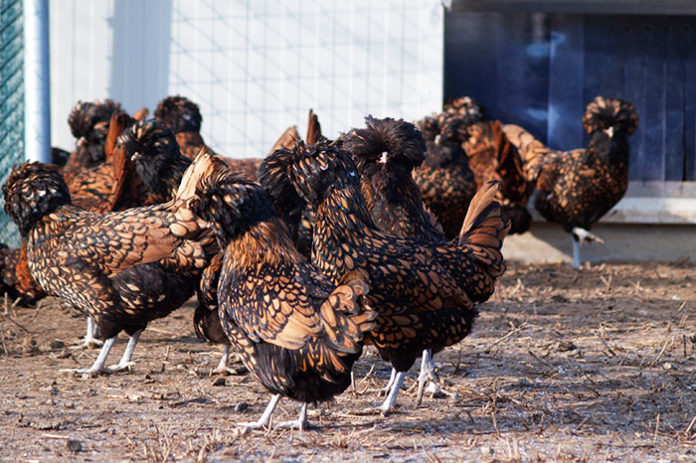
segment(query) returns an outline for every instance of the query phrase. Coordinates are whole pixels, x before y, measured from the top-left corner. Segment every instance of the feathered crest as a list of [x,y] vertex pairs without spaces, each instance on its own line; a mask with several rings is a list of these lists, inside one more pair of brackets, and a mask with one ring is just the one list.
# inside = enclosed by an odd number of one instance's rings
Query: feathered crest
[[5,203],[5,210],[17,226],[22,236],[26,236],[39,219],[63,205],[71,202],[69,190],[56,165],[35,162],[26,162],[13,168],[3,188],[3,192]]
[[155,118],[159,121],[165,124],[176,133],[183,132],[199,132],[201,127],[202,117],[198,105],[185,97],[176,95],[178,96],[168,96],[159,103],[154,113]]
[[481,121],[484,117],[484,112],[478,101],[471,97],[467,96],[464,96],[448,100],[443,106],[443,110],[445,113],[456,114],[462,117],[467,125]]
[[629,135],[636,131],[639,124],[639,119],[633,104],[620,99],[605,98],[601,96],[597,96],[592,102],[588,104],[586,111],[582,119],[583,125],[589,135],[596,131],[606,129],[612,126],[619,130],[623,130]]
[[352,156],[362,173],[361,167],[366,163],[372,163],[379,162],[385,164],[393,161],[403,163],[408,170],[420,165],[424,161],[426,146],[423,136],[414,124],[400,119],[396,120],[391,118],[377,119],[367,115],[365,119],[366,128],[354,129],[346,135],[343,146]]

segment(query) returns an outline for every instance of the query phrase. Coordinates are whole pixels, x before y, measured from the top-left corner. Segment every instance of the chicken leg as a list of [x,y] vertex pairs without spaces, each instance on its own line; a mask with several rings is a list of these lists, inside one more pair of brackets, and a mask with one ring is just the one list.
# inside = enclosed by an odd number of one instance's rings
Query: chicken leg
[[601,238],[593,234],[587,230],[580,227],[575,227],[571,230],[571,234],[573,245],[573,260],[572,267],[578,269],[580,266],[580,247],[584,241],[590,242],[594,241],[603,244],[604,242]]
[[255,422],[241,422],[236,425],[243,427],[250,429],[254,429],[265,428],[269,426],[273,412],[279,401],[281,397],[280,394],[274,394],[271,398],[265,410],[259,419]]

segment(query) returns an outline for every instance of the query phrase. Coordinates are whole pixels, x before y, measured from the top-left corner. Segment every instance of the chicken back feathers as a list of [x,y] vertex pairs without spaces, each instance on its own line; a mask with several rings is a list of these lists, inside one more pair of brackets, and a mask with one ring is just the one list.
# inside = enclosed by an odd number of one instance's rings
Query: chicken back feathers
[[[439,246],[429,246],[424,241],[392,237],[376,229],[361,193],[356,169],[349,155],[333,144],[323,142],[313,146],[298,145],[295,150],[279,150],[268,160],[283,158],[283,162],[291,166],[288,180],[295,186],[296,190],[315,210],[315,223],[312,256],[312,262],[335,283],[351,271],[360,270],[368,273],[371,284],[369,302],[379,313],[376,326],[365,340],[376,345],[384,359],[390,361],[397,370],[406,371],[423,349],[430,348],[436,352],[461,340],[470,330],[477,313],[470,298],[443,266],[438,263]],[[480,239],[478,233],[473,229],[468,231],[467,239],[473,243]],[[465,256],[459,255],[460,267],[470,266]],[[502,236],[509,225],[500,217]],[[485,217],[475,219],[474,223],[489,225]],[[477,241],[484,248],[487,239]]]
[[219,314],[225,333],[241,355],[246,366],[269,390],[303,402],[326,400],[343,391],[350,384],[350,368],[361,352],[363,333],[372,328],[372,320],[376,314],[365,305],[363,297],[368,289],[365,275],[357,271],[349,275],[336,287],[300,255],[294,247],[284,223],[276,215],[274,207],[264,190],[257,185],[233,174],[218,160],[221,169],[203,181],[192,206],[197,213],[211,224],[224,251],[217,290]]

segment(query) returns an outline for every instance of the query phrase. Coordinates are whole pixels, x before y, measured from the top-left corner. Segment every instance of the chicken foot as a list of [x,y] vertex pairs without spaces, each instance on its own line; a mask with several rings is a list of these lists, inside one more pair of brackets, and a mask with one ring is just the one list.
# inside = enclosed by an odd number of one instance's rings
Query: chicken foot
[[580,227],[574,227],[571,231],[573,246],[573,258],[572,267],[578,269],[580,266],[580,247],[584,241],[589,242],[587,243],[594,241],[601,244],[604,244],[604,241],[599,237],[593,234],[587,230]]

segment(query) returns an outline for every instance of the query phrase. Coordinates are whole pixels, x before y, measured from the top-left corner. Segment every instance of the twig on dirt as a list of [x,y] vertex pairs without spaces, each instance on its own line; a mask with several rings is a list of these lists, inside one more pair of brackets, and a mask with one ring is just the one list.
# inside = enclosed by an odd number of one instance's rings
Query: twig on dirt
[[497,434],[500,436],[501,434],[498,427],[496,416],[497,402],[497,398],[498,382],[496,377],[493,386],[494,390],[493,391],[493,396],[491,410],[492,422]]
[[658,435],[660,419],[660,413],[658,413],[656,418],[656,422],[655,426],[653,442],[656,443]]
[[527,327],[527,322],[524,322],[518,326],[513,328],[513,329],[503,336],[495,341],[489,346],[483,352],[487,354],[491,352],[492,348],[512,336],[518,333]]
[[5,316],[4,317],[16,325],[21,329],[27,333],[29,334],[33,334],[33,333],[18,322],[13,319],[9,314],[10,313],[6,313],[1,315]]
[[654,367],[660,359],[664,353],[668,344],[670,340],[671,339],[667,339],[664,344],[661,350],[657,356],[649,365],[650,367]]
[[687,428],[685,429],[684,434],[687,438],[691,437],[689,435],[694,425],[695,423],[696,425],[696,415],[694,415],[694,416]]
[[606,341],[600,334],[601,333],[595,333],[595,335],[601,342],[607,350],[612,356],[616,356],[617,355],[615,352],[609,345]]
[[602,275],[600,275],[600,280],[605,284],[606,288],[606,290],[610,290],[611,289],[611,285],[613,278],[613,277],[611,274],[608,279],[606,278]]
[[3,330],[0,329],[0,340],[2,344],[5,355],[8,355],[8,357],[10,353],[7,347],[5,338]]
[[520,278],[519,279],[518,277],[516,286],[513,289],[510,294],[510,296],[514,296],[517,292],[517,291],[521,289],[525,289],[525,288]]
[[43,433],[42,436],[47,438],[56,439],[63,439],[68,440],[72,438],[69,436],[65,436],[56,434],[48,433]]

